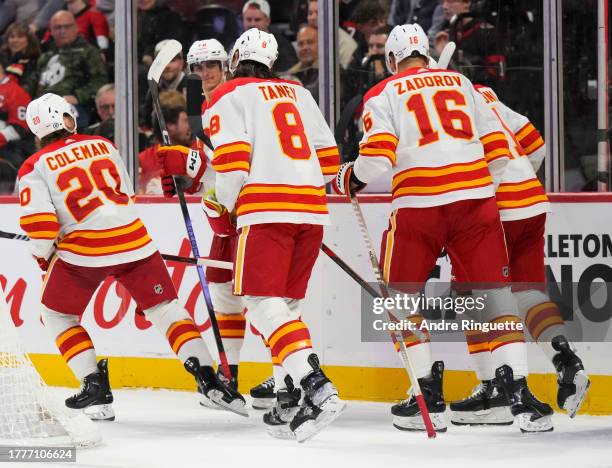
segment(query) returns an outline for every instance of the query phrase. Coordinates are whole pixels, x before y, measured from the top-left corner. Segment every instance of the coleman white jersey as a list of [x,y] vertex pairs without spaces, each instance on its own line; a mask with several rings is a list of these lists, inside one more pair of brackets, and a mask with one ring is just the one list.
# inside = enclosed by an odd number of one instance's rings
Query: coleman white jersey
[[477,85],[476,87],[502,124],[510,149],[511,157],[502,176],[501,182],[496,191],[496,199],[502,221],[510,221],[530,218],[550,211],[550,205],[543,186],[539,181],[535,172],[541,163],[545,153],[545,144],[540,134],[530,122],[528,118],[514,111],[501,102],[493,90],[489,87]]
[[333,179],[339,168],[339,153],[334,137],[311,94],[298,83],[279,79],[239,78],[226,82],[214,92],[202,120],[215,149],[212,165],[216,172],[216,198],[231,211],[236,209],[237,227],[265,223],[292,223],[329,224],[325,184]]
[[428,207],[448,204],[461,200],[494,197],[494,182],[498,183],[510,155],[502,125],[467,78],[457,72],[437,69],[412,68],[393,76],[376,85],[365,95],[363,116],[364,134],[354,169],[356,178],[367,183],[389,170],[393,169],[392,194],[392,209],[404,207]]
[[27,159],[22,166],[18,174],[19,191],[22,214],[20,221],[21,228],[31,237],[30,247],[34,256],[48,258],[56,248],[59,258],[71,264],[90,267],[109,266],[143,259],[153,254],[156,249],[145,227],[137,214],[133,199],[134,193],[122,160],[113,143],[102,137],[75,134],[48,145]]

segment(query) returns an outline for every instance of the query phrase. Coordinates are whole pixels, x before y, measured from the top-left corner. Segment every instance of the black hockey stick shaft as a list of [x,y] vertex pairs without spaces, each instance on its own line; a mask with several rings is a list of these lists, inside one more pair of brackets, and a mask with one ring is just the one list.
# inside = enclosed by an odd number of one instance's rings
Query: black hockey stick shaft
[[[232,376],[224,348],[214,310],[211,298],[210,293],[202,266],[196,265],[197,270],[201,286],[218,350],[219,358],[224,376],[230,380]],[[182,215],[193,255],[197,258],[200,256],[199,250],[192,223],[185,198],[181,185],[177,177],[173,177],[176,190],[179,200]],[[156,113],[162,136],[164,145],[171,145],[170,139],[165,122],[159,99],[158,85],[155,80],[149,79],[149,87],[151,94],[155,113]]]
[[321,250],[338,266],[346,273],[364,289],[374,298],[382,297],[379,291],[376,290],[365,280],[337,255],[333,250],[323,243],[321,246]]

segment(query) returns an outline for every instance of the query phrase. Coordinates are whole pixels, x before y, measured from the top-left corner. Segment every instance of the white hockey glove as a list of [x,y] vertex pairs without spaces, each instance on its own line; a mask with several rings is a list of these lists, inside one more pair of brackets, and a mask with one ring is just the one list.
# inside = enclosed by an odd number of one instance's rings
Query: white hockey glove
[[337,194],[348,196],[349,200],[352,196],[365,188],[367,184],[358,180],[353,171],[354,162],[348,162],[341,165],[336,177],[333,187]]

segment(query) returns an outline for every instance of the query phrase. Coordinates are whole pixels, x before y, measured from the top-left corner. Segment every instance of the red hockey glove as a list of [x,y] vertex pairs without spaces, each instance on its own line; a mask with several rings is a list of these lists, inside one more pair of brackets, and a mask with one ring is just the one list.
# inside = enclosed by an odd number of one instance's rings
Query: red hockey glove
[[213,189],[206,193],[202,201],[203,207],[208,219],[211,228],[215,234],[221,237],[225,237],[233,235],[237,233],[236,228],[232,221],[231,215],[226,208],[217,201],[214,189]]
[[352,196],[365,188],[367,184],[360,181],[354,174],[353,167],[355,162],[348,162],[341,165],[336,177],[335,183],[333,185],[334,191],[339,194],[346,195],[349,200]]
[[164,191],[164,195],[171,196],[175,193],[174,188],[170,189],[171,182],[172,178],[167,176],[188,176],[194,180],[190,188],[185,190],[188,193],[194,193],[198,191],[200,187],[200,180],[206,168],[206,157],[198,150],[179,145],[172,146],[163,146],[159,147],[157,152],[158,160],[162,169],[162,184]]

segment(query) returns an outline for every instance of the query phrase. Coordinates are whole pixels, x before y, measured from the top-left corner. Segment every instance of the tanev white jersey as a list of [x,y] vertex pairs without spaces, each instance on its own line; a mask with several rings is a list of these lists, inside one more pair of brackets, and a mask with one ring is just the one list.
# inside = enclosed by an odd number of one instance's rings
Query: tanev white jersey
[[482,95],[502,124],[510,147],[511,157],[502,176],[501,182],[496,192],[497,203],[502,221],[511,221],[529,218],[550,211],[550,206],[544,189],[535,173],[539,168],[545,155],[545,143],[538,131],[531,123],[528,118],[514,111],[501,102],[494,91],[488,87],[480,85],[474,86]]
[[102,137],[75,134],[48,145],[27,159],[22,166],[18,176],[20,201],[22,212],[20,223],[22,228],[31,238],[31,248],[34,256],[48,258],[56,245],[58,257],[71,264],[90,267],[109,266],[143,259],[153,254],[157,250],[137,214],[133,199],[134,193],[122,160],[113,143]]
[[364,111],[363,116],[364,134],[354,169],[355,177],[366,183],[393,168],[392,192],[394,209],[405,207],[427,207],[443,205],[461,200],[494,197],[494,180],[498,183],[510,155],[507,141],[501,124],[468,79],[458,72],[436,69],[412,68],[391,77],[374,86],[364,97]]
[[203,119],[214,148],[213,168],[216,172],[216,194],[218,201],[231,210],[236,209],[237,227],[265,223],[291,223],[330,224],[326,200],[325,184],[333,179],[339,168],[339,152],[333,136],[309,91],[296,82],[277,79],[238,78],[227,82],[214,92]]

